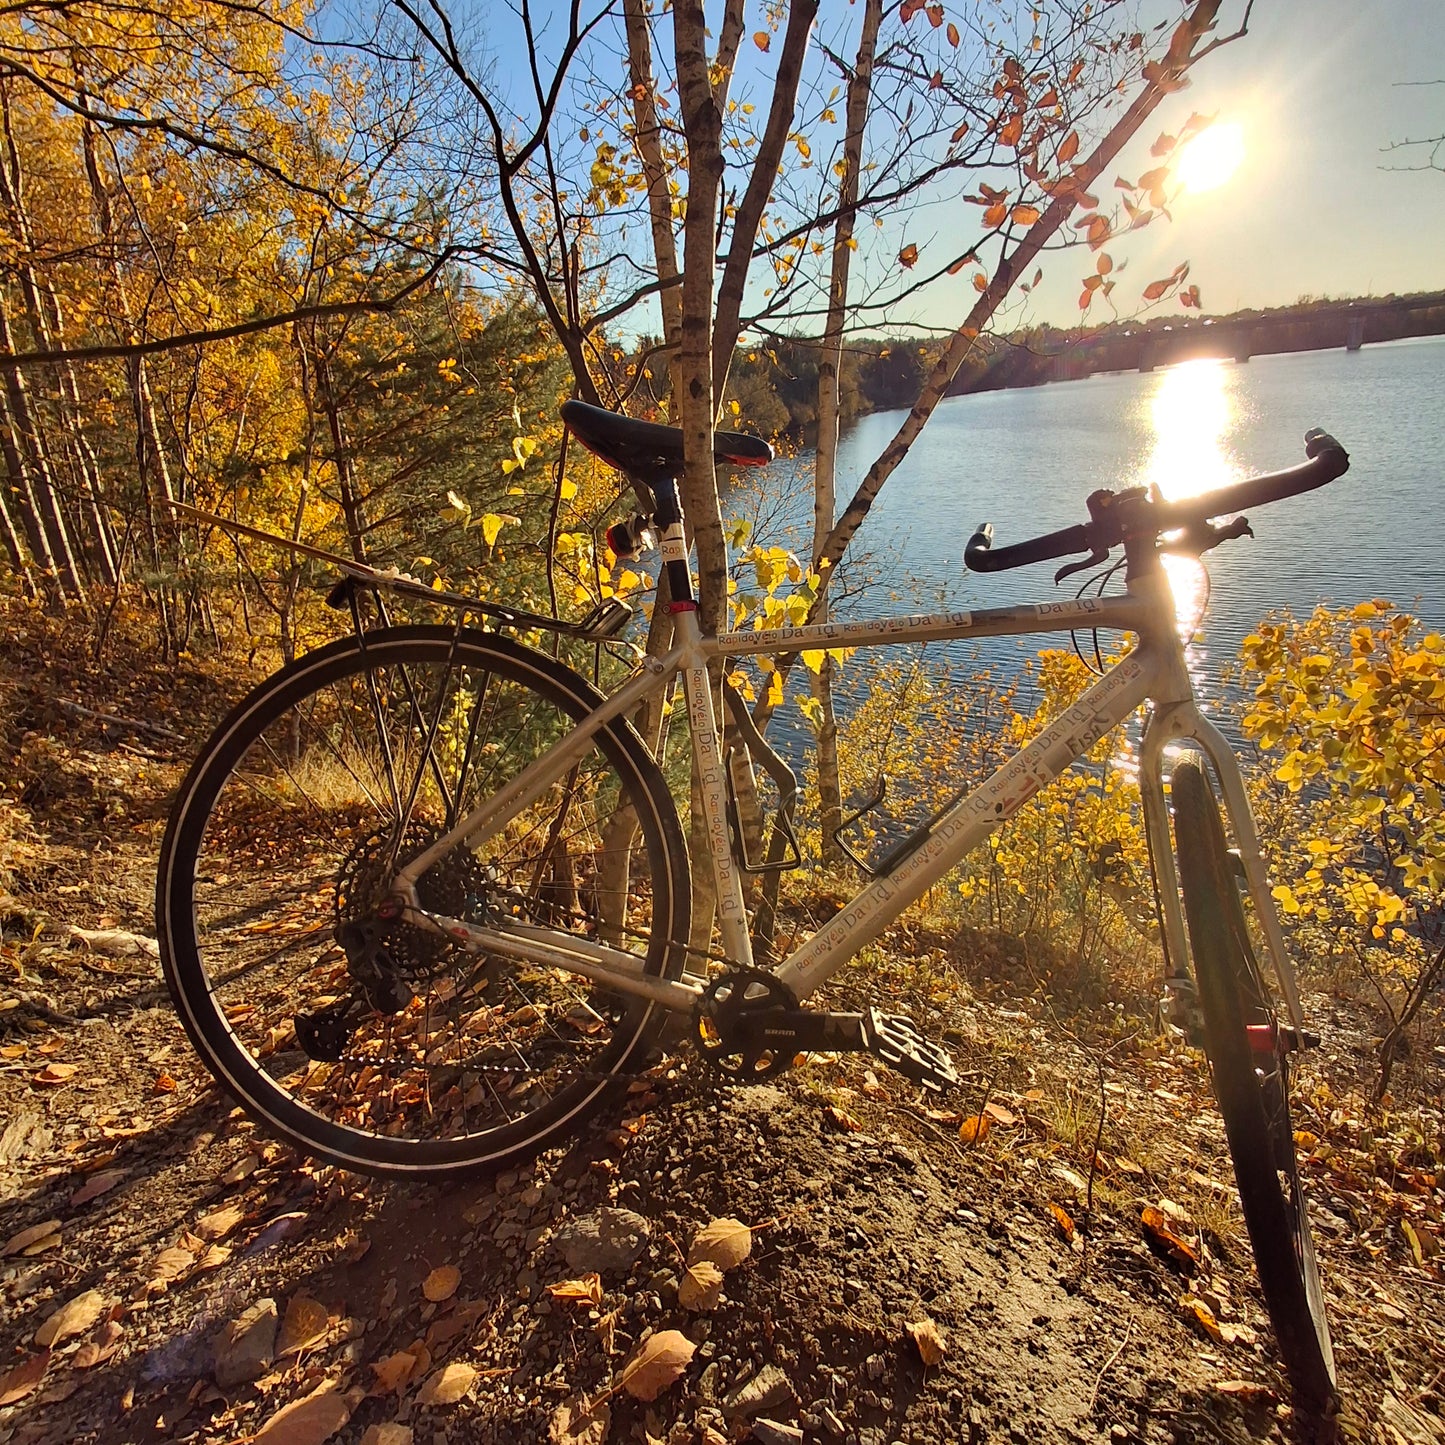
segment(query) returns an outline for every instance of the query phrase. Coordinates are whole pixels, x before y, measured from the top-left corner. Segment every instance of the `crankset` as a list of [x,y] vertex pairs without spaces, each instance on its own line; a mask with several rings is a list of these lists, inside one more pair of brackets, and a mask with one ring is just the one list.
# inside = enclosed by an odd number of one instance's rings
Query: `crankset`
[[799,1053],[867,1051],[925,1089],[941,1092],[958,1084],[958,1076],[945,1050],[927,1040],[909,1019],[870,1008],[866,1013],[842,1013],[802,1009],[777,976],[759,969],[731,967],[708,982],[692,1013],[691,1040],[706,1063],[728,1082],[751,1082],[775,1076],[790,1067]]

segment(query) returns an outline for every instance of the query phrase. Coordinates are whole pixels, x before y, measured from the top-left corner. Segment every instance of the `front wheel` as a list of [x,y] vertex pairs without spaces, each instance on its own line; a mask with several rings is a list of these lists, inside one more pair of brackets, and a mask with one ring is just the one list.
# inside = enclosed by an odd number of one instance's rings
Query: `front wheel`
[[1202,1011],[1214,1090],[1225,1126],[1244,1215],[1274,1334],[1299,1404],[1316,1413],[1331,1411],[1337,1402],[1332,1350],[1301,1180],[1298,1171],[1289,1106],[1288,1049],[1255,957],[1216,799],[1200,755],[1190,753],[1174,768],[1171,785],[1179,872]]
[[[163,846],[158,875],[158,928],[165,974],[184,1026],[209,1069],[260,1122],[307,1152],[356,1171],[421,1179],[453,1177],[525,1157],[576,1130],[646,1059],[660,1020],[658,1007],[596,987],[568,971],[493,952],[469,952],[437,932],[387,916],[393,875],[548,750],[602,700],[596,691],[562,664],[500,636],[415,625],[345,639],[303,657],[257,687],[221,724],[180,789]],[[632,728],[620,720],[599,731],[537,796],[490,835],[456,844],[419,877],[416,891],[423,910],[479,925],[511,923],[601,941],[639,956],[648,975],[675,975],[689,924],[689,878],[683,834],[661,772]]]

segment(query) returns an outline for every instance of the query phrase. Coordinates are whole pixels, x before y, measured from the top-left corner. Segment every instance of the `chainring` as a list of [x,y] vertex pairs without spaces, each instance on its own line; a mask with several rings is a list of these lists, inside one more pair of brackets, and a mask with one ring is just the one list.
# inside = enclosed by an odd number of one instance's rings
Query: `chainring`
[[757,1026],[765,1017],[796,1009],[796,1000],[777,976],[759,969],[731,966],[707,982],[692,1012],[690,1034],[694,1045],[703,1061],[726,1081],[737,1083],[752,1082],[773,1077],[789,1068],[793,1061],[793,1050],[779,1050]]

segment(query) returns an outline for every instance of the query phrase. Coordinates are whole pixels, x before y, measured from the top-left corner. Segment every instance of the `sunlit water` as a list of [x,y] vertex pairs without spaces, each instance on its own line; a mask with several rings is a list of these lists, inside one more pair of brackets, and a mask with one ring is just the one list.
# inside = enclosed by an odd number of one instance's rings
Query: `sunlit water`
[[[1203,360],[1149,374],[1132,373],[945,400],[879,498],[856,543],[893,570],[927,585],[921,594],[967,608],[1071,596],[1079,577],[1056,589],[1048,565],[999,574],[969,574],[962,565],[963,547],[978,521],[992,521],[998,546],[1087,519],[1084,499],[1093,489],[1156,483],[1168,497],[1183,496],[1303,461],[1302,434],[1318,424],[1333,432],[1351,454],[1351,471],[1328,488],[1251,512],[1256,537],[1233,540],[1207,555],[1209,607],[1191,648],[1191,665],[1206,695],[1218,695],[1218,679],[1244,634],[1273,609],[1305,614],[1323,600],[1343,604],[1378,596],[1412,608],[1434,626],[1445,621],[1445,339],[1435,338],[1342,351],[1259,357],[1247,363]],[[839,468],[840,506],[903,419],[897,412],[866,416],[841,439]],[[1207,594],[1202,571],[1194,562],[1171,561],[1170,570],[1185,627],[1197,617]],[[887,586],[847,604],[853,614],[889,609]]]

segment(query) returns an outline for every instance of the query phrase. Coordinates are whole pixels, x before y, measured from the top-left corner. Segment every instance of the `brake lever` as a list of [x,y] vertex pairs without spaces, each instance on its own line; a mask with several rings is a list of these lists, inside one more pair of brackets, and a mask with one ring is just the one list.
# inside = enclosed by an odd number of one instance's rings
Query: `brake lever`
[[1183,529],[1178,542],[1162,546],[1161,551],[1174,555],[1180,555],[1198,558],[1224,542],[1246,535],[1255,536],[1246,516],[1238,516],[1220,527],[1206,520],[1193,527]]
[[1060,568],[1055,574],[1054,579],[1056,585],[1071,575],[1101,564],[1107,562],[1110,554],[1107,549],[1101,551],[1096,548],[1089,556]]

